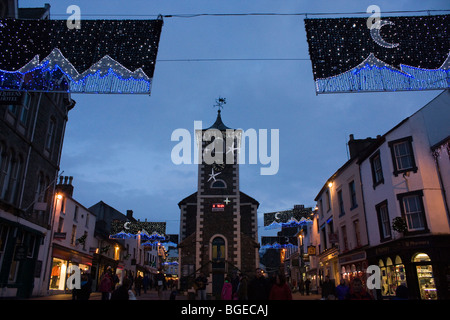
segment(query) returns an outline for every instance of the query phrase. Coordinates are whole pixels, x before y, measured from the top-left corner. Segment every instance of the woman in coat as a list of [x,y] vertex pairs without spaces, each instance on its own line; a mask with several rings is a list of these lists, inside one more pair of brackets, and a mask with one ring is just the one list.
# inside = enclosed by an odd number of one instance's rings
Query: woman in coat
[[269,296],[269,300],[292,300],[292,294],[288,284],[287,283],[284,274],[280,273],[278,273],[275,278],[275,282],[272,286]]
[[225,281],[222,289],[221,298],[223,300],[232,300],[232,285],[230,282],[230,278],[227,276],[225,279]]

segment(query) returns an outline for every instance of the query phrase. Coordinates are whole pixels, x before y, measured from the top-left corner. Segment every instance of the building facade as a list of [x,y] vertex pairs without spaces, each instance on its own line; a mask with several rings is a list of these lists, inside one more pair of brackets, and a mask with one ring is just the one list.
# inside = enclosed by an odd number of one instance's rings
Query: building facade
[[[75,105],[69,93],[27,92],[2,92],[0,99],[0,258],[0,297],[29,297],[47,286],[44,279],[43,267],[48,258],[48,250],[45,250],[46,237],[50,233],[51,213],[53,209],[53,196],[59,169],[61,153],[68,113]],[[17,18],[48,19],[49,6],[24,10],[17,7],[17,1],[3,1],[0,10],[3,16]]]
[[179,247],[180,281],[186,284],[186,279],[193,279],[198,272],[203,272],[209,279],[208,293],[219,294],[223,284],[225,275],[237,271],[252,275],[259,265],[257,221],[257,210],[259,203],[254,199],[239,190],[239,175],[238,152],[227,147],[240,145],[241,132],[227,127],[223,124],[219,110],[216,122],[209,128],[195,131],[197,142],[202,155],[215,157],[214,161],[209,161],[203,156],[198,167],[198,190],[178,203],[180,210],[180,242]]
[[[401,284],[407,285],[412,297],[423,299],[449,299],[450,243],[450,217],[448,209],[448,200],[450,173],[449,166],[450,108],[450,91],[446,90],[414,114],[400,123],[376,141],[359,160],[361,171],[363,189],[365,200],[369,242],[371,247],[367,252],[369,263],[380,266],[382,275],[382,294],[386,296],[395,295],[396,288]],[[393,227],[396,220],[398,225],[404,225],[404,229]]]
[[341,279],[361,278],[365,282],[367,277],[366,270],[370,264],[380,267],[381,296],[386,299],[395,296],[397,287],[401,285],[407,286],[410,298],[428,300],[449,299],[450,243],[450,221],[449,206],[450,166],[450,91],[446,90],[414,114],[401,122],[385,134],[372,139],[355,140],[351,134],[349,143],[350,159],[328,179],[317,196],[317,232],[309,234],[312,242],[314,234],[320,237],[316,256],[318,260],[318,276],[321,280],[327,275],[336,282]]
[[73,192],[72,177],[60,177],[59,183],[56,187],[56,193],[54,211],[52,225],[52,230],[49,260],[46,263],[45,271],[48,281],[48,285],[47,290],[43,290],[42,294],[67,292],[65,291],[71,288],[67,288],[67,278],[69,277],[72,266],[77,266],[82,273],[91,274],[92,269],[93,256],[96,250],[95,226],[96,222],[96,216],[73,198]]

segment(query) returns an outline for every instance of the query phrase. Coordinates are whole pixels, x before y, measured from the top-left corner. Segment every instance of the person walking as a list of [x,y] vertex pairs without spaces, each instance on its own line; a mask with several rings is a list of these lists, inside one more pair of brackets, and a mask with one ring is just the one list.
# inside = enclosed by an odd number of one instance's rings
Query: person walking
[[305,281],[304,283],[303,278],[299,279],[298,285],[299,291],[301,295],[304,295],[305,291]]
[[137,296],[140,296],[141,295],[141,291],[143,279],[141,275],[140,274],[136,277],[135,282],[135,289]]
[[239,285],[237,290],[238,300],[248,300],[248,280],[246,275],[244,274],[243,273],[240,277],[240,280]]
[[149,284],[149,280],[150,282],[148,274],[149,273],[145,273],[144,277],[142,281],[142,285],[144,293],[145,295],[147,292],[147,291]]
[[158,296],[161,301],[162,297],[163,290],[165,287],[166,286],[165,283],[166,282],[164,274],[162,271],[162,269],[160,269],[156,275],[155,280],[155,285],[158,292]]
[[122,285],[117,286],[117,287],[114,291],[111,296],[111,300],[129,300],[129,292],[128,294],[130,284],[132,283],[130,281],[127,277],[123,279]]
[[353,278],[352,283],[348,294],[347,297],[348,300],[373,300],[372,296],[369,294],[363,286],[362,282],[360,278]]
[[225,279],[222,289],[221,296],[221,300],[232,300],[232,285],[230,282],[230,278],[227,276]]
[[304,284],[305,284],[306,295],[309,295],[311,282],[309,278],[306,279]]
[[108,268],[101,278],[101,281],[99,286],[99,290],[102,294],[102,300],[109,300],[112,286],[112,281],[111,270],[109,266]]
[[283,273],[279,272],[275,277],[275,282],[272,286],[269,296],[269,300],[292,300],[292,295],[291,290],[286,280],[286,278]]
[[334,300],[336,295],[335,294],[335,288],[329,277],[330,276],[326,276],[325,280],[322,284],[322,299],[327,300]]
[[264,276],[263,271],[259,268],[257,268],[255,277],[252,279],[248,285],[248,299],[251,300],[267,300],[269,296],[269,285],[270,285],[268,281]]
[[346,299],[349,292],[349,288],[346,284],[346,283],[345,279],[341,279],[340,283],[336,288],[336,295],[338,300],[344,300]]
[[195,280],[195,283],[197,287],[197,290],[199,297],[200,300],[206,300],[206,286],[208,283],[208,281],[204,274],[201,271],[199,275]]

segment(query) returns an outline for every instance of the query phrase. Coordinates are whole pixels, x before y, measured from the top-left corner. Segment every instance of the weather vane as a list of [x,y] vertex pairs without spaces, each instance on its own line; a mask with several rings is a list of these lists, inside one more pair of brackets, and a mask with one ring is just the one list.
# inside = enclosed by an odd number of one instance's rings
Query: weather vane
[[220,96],[217,100],[216,98],[216,105],[215,103],[214,107],[218,107],[219,112],[222,108],[223,110],[223,105],[226,104],[226,98],[222,98]]

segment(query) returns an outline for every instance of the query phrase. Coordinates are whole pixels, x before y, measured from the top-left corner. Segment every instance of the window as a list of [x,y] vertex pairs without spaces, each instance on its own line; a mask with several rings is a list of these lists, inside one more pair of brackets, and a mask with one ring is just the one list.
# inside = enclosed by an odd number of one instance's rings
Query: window
[[215,262],[223,262],[225,259],[225,243],[224,239],[220,237],[217,237],[213,239],[212,244],[212,260]]
[[54,141],[55,132],[56,128],[56,122],[55,118],[52,117],[49,122],[46,138],[45,147],[48,151],[51,151]]
[[339,216],[341,216],[345,215],[344,207],[344,203],[342,194],[342,190],[339,190],[337,193],[338,200],[339,204],[339,214],[340,212]]
[[74,217],[75,218],[73,218],[76,223],[78,220],[78,213],[79,207],[77,206],[75,206]]
[[355,233],[356,246],[359,247],[361,246],[361,238],[360,231],[359,220],[355,220],[353,221],[354,235]]
[[18,192],[17,192],[19,187],[21,176],[20,178],[23,162],[21,157],[20,156],[16,162],[14,162],[11,178],[10,184],[9,201],[14,204],[16,203],[17,199]]
[[2,156],[2,166],[0,172],[0,198],[2,199],[5,197],[8,186],[11,173],[11,154],[5,152]]
[[89,214],[86,214],[86,218],[85,227],[88,228],[89,226]]
[[400,202],[401,212],[407,223],[408,231],[426,231],[427,228],[422,199],[423,193],[420,189],[419,191],[410,192],[396,195]]
[[417,168],[415,162],[412,146],[412,137],[408,137],[406,138],[389,142],[389,147],[391,148],[391,152],[394,170],[394,175],[397,176],[398,174],[410,171],[417,172]]
[[57,231],[59,233],[61,233],[63,229],[64,223],[64,218],[60,216],[59,219],[59,221]]
[[330,194],[329,190],[326,190],[326,194],[327,206],[327,211],[331,210],[331,201]]
[[348,250],[349,249],[348,245],[348,241],[346,227],[345,225],[341,227],[341,230],[344,250]]
[[373,185],[374,189],[378,184],[384,183],[384,179],[383,175],[381,162],[380,153],[381,152],[377,151],[374,156],[373,155],[370,159],[372,174],[373,181]]
[[356,196],[355,182],[353,181],[352,180],[349,184],[349,189],[351,205],[350,211],[358,206]]
[[17,105],[8,105],[8,111],[11,113],[15,116],[17,116],[18,110],[18,109]]
[[380,236],[381,241],[387,240],[391,238],[391,230],[389,214],[388,209],[387,200],[386,200],[376,206],[376,208],[378,219],[379,226]]
[[216,179],[218,180],[212,182],[211,187],[212,188],[226,188],[226,184],[223,180],[219,179]]
[[22,107],[20,118],[20,122],[25,126],[27,123],[31,97],[29,93],[24,93],[24,98],[23,102]]
[[78,226],[74,225],[72,227],[71,243],[73,245],[75,244],[76,236],[77,227]]

